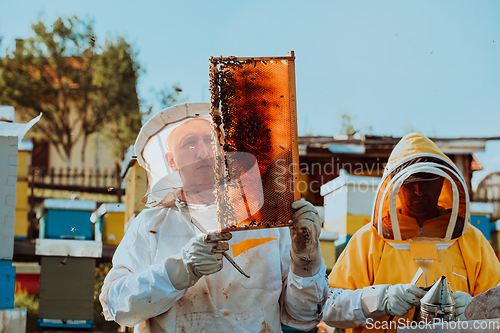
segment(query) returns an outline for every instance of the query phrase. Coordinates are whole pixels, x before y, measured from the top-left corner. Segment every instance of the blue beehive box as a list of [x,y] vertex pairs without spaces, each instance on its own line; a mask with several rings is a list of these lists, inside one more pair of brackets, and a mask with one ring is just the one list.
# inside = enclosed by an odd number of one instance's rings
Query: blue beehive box
[[10,309],[14,308],[15,277],[16,273],[15,267],[12,266],[12,260],[0,260],[0,309]]
[[96,208],[96,204],[94,201],[74,200],[52,199],[45,199],[43,204],[39,212],[40,222],[40,231],[39,238],[60,239],[93,240],[93,225],[90,219],[92,213]]
[[492,203],[472,202],[470,204],[470,223],[474,226],[479,229],[488,241],[491,239],[491,235],[490,218],[494,211],[494,207]]
[[486,215],[482,215],[474,214],[471,213],[471,224],[477,228],[478,228],[488,241],[491,239],[490,217]]

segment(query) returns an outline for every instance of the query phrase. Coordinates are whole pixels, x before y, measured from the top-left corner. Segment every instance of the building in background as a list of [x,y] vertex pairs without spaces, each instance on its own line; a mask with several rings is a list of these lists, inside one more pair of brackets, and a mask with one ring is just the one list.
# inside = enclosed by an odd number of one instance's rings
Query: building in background
[[474,194],[474,200],[478,202],[485,202],[493,204],[493,212],[492,219],[496,221],[496,220],[500,219],[500,172],[496,171],[491,173],[486,176],[480,181]]
[[[323,206],[323,199],[320,193],[320,187],[339,176],[342,169],[347,175],[374,177],[382,177],[384,167],[392,150],[401,138],[388,136],[360,135],[356,134],[351,136],[319,137],[299,137],[299,148],[301,177],[299,187],[303,196],[317,206]],[[474,153],[484,151],[486,142],[491,138],[430,138],[457,166],[464,176],[471,199],[473,194],[471,184],[472,173],[482,169],[481,163],[474,157]]]

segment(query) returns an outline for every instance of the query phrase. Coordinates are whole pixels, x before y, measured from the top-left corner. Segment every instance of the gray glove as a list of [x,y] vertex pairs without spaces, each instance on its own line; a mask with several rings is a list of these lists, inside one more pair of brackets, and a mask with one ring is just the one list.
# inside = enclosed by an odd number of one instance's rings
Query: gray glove
[[312,204],[304,200],[300,200],[292,203],[292,208],[297,210],[293,215],[293,226],[289,228],[292,242],[291,257],[291,271],[296,275],[303,277],[309,277],[314,275],[319,271],[322,262],[319,238],[321,231],[321,222],[317,211]]
[[183,248],[179,254],[170,257],[165,260],[166,269],[173,286],[178,290],[182,290],[192,286],[204,275],[212,274],[221,270],[223,266],[223,252],[229,249],[228,241],[233,236],[228,232],[224,233],[210,233],[192,238]]
[[398,317],[404,316],[411,309],[415,306],[420,305],[420,299],[427,293],[422,289],[413,284],[396,284],[394,285],[376,285],[363,288],[361,299],[362,307],[365,317],[375,319],[389,315],[394,315]]
[[455,311],[456,319],[459,321],[466,321],[467,319],[464,313],[467,306],[470,302],[472,300],[472,296],[466,292],[458,291],[452,294],[452,295],[455,301]]

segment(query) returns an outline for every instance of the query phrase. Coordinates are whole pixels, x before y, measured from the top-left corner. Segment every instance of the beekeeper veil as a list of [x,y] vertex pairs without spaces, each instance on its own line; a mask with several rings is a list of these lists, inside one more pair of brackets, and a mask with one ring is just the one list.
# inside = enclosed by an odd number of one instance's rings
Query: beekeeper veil
[[167,206],[171,205],[175,197],[182,197],[186,192],[195,193],[209,197],[213,195],[214,176],[213,171],[214,162],[211,135],[211,119],[209,115],[209,103],[192,103],[173,106],[159,112],[142,127],[134,146],[138,163],[147,171],[148,183],[147,191],[143,201],[147,207],[154,207],[161,204]]
[[421,134],[417,133],[410,133],[403,137],[393,150],[390,156],[377,192],[372,218],[374,225],[378,230],[379,235],[387,239],[402,240],[419,237],[426,237],[449,240],[457,238],[465,233],[470,216],[468,191],[463,177],[458,169],[450,159],[440,150],[436,144]]

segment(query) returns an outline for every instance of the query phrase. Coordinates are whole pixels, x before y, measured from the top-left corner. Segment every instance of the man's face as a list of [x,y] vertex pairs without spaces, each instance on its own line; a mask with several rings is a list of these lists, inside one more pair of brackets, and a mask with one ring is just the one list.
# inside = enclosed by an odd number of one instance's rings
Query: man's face
[[202,119],[195,119],[184,123],[178,126],[170,135],[168,139],[168,144],[170,151],[165,155],[170,168],[174,171],[178,170],[183,184],[183,187],[188,190],[203,190],[204,187],[210,188],[214,182],[214,174],[213,170],[214,164],[214,157],[212,149],[212,144],[210,122]]
[[437,217],[437,205],[443,184],[444,178],[440,177],[437,180],[420,181],[404,184],[400,188],[400,192],[399,192],[401,204],[401,214],[412,217],[418,220],[421,219],[428,219]]

